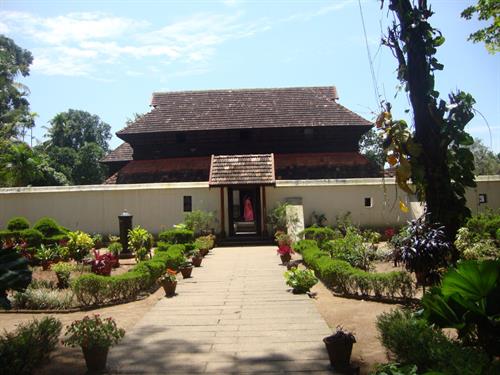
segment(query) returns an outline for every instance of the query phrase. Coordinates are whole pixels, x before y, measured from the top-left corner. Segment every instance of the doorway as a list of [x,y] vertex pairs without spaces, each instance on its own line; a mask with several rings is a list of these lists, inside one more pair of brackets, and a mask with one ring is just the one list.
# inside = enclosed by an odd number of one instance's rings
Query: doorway
[[261,236],[261,208],[260,187],[254,187],[228,187],[229,233],[230,236]]

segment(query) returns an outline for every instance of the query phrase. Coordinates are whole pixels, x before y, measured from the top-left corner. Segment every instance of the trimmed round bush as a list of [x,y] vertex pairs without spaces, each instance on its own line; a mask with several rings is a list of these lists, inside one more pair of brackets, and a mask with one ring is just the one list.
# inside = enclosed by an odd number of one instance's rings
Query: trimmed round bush
[[321,248],[324,242],[335,239],[342,237],[342,233],[338,230],[334,230],[328,227],[310,227],[305,229],[302,233],[304,239],[309,240],[315,240],[318,244]]
[[42,243],[43,239],[43,234],[39,231],[35,229],[24,229],[26,230],[22,230],[19,234],[19,237],[23,240],[27,242],[29,247],[37,247]]
[[27,229],[31,226],[29,222],[26,218],[22,217],[15,217],[10,219],[7,225],[7,229],[11,231],[19,231]]
[[51,237],[63,235],[64,233],[62,229],[59,225],[54,219],[47,217],[43,217],[37,221],[33,227],[33,229],[35,229],[41,232],[44,236],[44,237],[51,238]]

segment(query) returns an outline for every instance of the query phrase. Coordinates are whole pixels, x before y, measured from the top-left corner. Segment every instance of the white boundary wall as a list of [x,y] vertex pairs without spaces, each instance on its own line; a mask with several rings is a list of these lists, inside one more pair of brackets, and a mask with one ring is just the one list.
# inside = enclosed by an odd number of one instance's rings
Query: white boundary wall
[[[156,233],[183,221],[183,196],[192,196],[192,210],[200,209],[215,212],[216,217],[220,218],[220,188],[209,188],[207,182],[194,182],[192,183],[167,183],[145,184],[10,188],[0,189],[0,229],[5,228],[7,220],[15,216],[24,216],[33,223],[41,217],[46,216],[54,218],[62,225],[72,230],[78,229],[93,233],[118,233],[118,215],[125,209],[134,215],[133,224],[140,225],[152,232]],[[310,225],[313,211],[327,215],[328,224],[335,224],[336,216],[350,211],[353,222],[362,226],[381,227],[398,226],[421,213],[422,207],[397,188],[393,179],[370,178],[366,179],[278,181],[276,187],[266,187],[266,199],[268,211],[280,201],[301,199],[303,208],[305,224]],[[487,207],[496,209],[500,208],[500,176],[479,176],[477,180],[477,188],[467,190],[468,205],[475,214]],[[400,211],[398,202],[400,197],[412,209],[406,214]],[[487,204],[479,204],[479,194],[487,194]],[[372,207],[365,207],[365,198],[371,198]],[[225,207],[227,211],[227,189],[225,189]],[[226,234],[228,228],[226,212]]]

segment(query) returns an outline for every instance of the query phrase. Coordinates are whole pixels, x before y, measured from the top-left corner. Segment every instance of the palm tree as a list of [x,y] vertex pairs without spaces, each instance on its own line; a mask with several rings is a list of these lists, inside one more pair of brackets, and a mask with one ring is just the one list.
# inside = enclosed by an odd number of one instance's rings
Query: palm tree
[[26,143],[13,143],[0,157],[0,181],[6,186],[27,186],[39,173],[38,167],[39,161],[33,152],[33,151]]

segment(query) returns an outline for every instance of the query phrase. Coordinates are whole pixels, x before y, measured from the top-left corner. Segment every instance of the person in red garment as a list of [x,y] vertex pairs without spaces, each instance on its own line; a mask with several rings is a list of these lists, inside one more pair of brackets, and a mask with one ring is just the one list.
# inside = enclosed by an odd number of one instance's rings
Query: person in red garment
[[250,197],[247,196],[244,200],[244,220],[247,221],[245,222],[254,221],[254,214],[252,204]]

